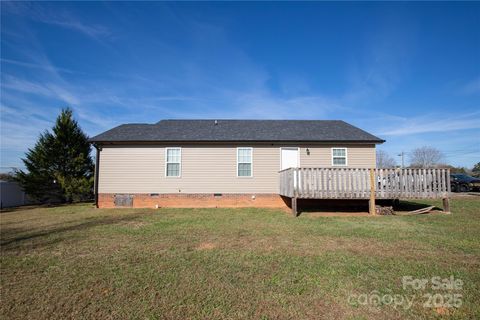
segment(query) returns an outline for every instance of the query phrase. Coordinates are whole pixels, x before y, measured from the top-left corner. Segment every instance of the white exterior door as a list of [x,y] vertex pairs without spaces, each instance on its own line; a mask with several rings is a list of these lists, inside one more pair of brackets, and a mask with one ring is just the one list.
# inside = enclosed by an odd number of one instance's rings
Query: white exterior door
[[281,148],[281,170],[298,167],[299,165],[299,148]]

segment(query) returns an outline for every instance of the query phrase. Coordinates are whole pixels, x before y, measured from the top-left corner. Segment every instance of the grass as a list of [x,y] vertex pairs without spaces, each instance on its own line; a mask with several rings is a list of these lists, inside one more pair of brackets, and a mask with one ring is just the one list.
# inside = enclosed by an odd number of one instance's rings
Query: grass
[[[452,200],[452,214],[369,217],[315,217],[306,213],[295,219],[282,211],[259,209],[144,209],[100,210],[87,204],[46,208],[25,208],[1,213],[1,295],[0,318],[7,319],[77,318],[82,319],[219,319],[331,319],[480,318],[480,199]],[[429,278],[436,276],[446,278],[453,276],[463,281],[463,289],[455,291],[426,289],[418,291],[402,287],[402,277]],[[349,301],[348,296],[373,293],[416,297],[410,310],[383,303],[379,305],[365,305],[354,299]],[[423,307],[424,295],[430,293],[462,293],[462,306],[458,308]]]

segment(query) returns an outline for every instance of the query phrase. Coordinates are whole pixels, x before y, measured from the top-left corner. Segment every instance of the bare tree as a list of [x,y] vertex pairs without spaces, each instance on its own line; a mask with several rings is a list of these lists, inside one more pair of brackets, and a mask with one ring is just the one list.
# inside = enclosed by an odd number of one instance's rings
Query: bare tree
[[376,153],[376,167],[379,168],[394,168],[396,165],[396,161],[386,152],[382,150],[377,150]]
[[410,160],[410,164],[412,167],[423,168],[430,168],[440,163],[443,158],[443,155],[441,151],[433,147],[424,146],[414,149],[411,153]]
[[476,163],[473,167],[471,171],[473,176],[476,177],[480,177],[480,162]]

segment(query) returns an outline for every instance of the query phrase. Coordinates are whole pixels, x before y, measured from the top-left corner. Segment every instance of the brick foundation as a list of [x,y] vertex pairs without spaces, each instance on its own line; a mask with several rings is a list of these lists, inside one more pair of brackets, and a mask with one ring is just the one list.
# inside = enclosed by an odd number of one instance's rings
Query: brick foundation
[[[224,194],[220,195],[208,194],[132,194],[133,198],[133,208],[153,208],[160,207],[191,208],[237,207],[253,207],[276,208],[287,208],[290,204],[288,198],[284,198],[277,194]],[[98,208],[115,208],[115,194],[110,194],[102,193],[98,195]]]

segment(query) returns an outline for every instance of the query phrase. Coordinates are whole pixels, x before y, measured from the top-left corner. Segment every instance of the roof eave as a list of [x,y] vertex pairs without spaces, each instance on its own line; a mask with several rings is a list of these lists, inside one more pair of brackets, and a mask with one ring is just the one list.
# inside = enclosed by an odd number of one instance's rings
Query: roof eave
[[381,144],[387,141],[381,139],[377,140],[101,140],[89,139],[88,141],[93,144],[116,144],[139,143],[197,143],[201,144],[206,143],[344,143]]

